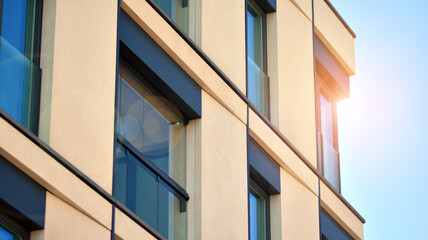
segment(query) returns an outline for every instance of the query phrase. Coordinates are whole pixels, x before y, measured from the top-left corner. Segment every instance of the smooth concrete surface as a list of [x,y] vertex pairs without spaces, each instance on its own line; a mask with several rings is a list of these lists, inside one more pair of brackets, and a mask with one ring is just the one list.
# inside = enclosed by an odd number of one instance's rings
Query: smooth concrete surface
[[109,229],[107,229],[82,213],[48,192],[47,191],[46,204],[46,216],[44,232],[44,240],[77,240],[75,239],[84,240],[111,240],[111,233]]
[[350,76],[355,74],[355,58],[354,39],[347,29],[337,17],[324,0],[314,0],[314,16],[315,30],[316,34],[333,55],[339,62],[347,72]]
[[340,200],[322,181],[320,187],[321,204],[322,208],[333,217],[333,219],[355,239],[358,240],[364,240],[364,230],[363,224]]
[[234,92],[220,77],[171,27],[167,23],[146,1],[134,0],[122,0],[121,5],[122,9],[160,46],[191,78],[207,92],[238,118],[241,122],[246,123],[246,103],[241,99]]
[[279,129],[287,138],[309,161],[313,166],[317,166],[316,145],[315,102],[314,83],[313,49],[312,32],[312,24],[291,1],[278,1],[278,9],[282,9],[277,14],[277,21],[281,23],[278,27],[278,73],[279,81],[277,90],[279,98]]
[[108,202],[59,163],[44,151],[32,142],[8,123],[0,118],[0,155],[1,155],[42,186],[48,191],[53,193],[58,196],[69,204],[83,212],[103,225],[107,228],[110,228],[111,222],[111,206]]
[[291,2],[295,4],[298,9],[311,21],[312,21],[312,0],[290,0]]
[[245,95],[246,92],[246,78],[245,27],[245,0],[215,0],[200,0],[202,3],[202,25],[202,49],[210,58],[232,81]]
[[310,240],[319,239],[320,234],[319,219],[318,196],[316,195],[305,187],[291,175],[281,168],[281,194],[282,232],[283,240]]
[[297,156],[254,112],[250,109],[249,116],[249,134],[281,167],[285,169],[289,172],[305,186],[316,195],[318,194],[318,178]]
[[221,239],[248,240],[248,183],[247,181],[246,126],[213,98],[203,91],[202,98],[203,115],[201,119],[201,167],[200,171],[201,177],[201,195],[193,197],[201,199],[201,235],[198,239]]
[[115,211],[115,235],[116,235],[121,238],[119,239],[128,240],[138,240],[142,239],[147,240],[154,240],[157,239],[150,234],[150,233],[145,230],[139,225],[132,220],[127,216],[120,210],[116,208]]
[[54,48],[53,54],[52,91],[50,111],[50,132],[49,142],[50,146],[77,167],[108,192],[112,193],[113,153],[115,85],[116,71],[117,5],[116,1],[95,0],[91,1],[81,0],[56,0]]

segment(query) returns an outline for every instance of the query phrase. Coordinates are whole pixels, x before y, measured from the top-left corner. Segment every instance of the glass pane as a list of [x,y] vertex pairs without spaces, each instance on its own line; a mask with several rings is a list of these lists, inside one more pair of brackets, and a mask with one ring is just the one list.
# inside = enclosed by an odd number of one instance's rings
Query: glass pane
[[14,233],[10,230],[0,224],[0,240],[22,240],[22,237],[15,233]]
[[255,64],[251,58],[247,58],[247,70],[248,92],[247,94],[249,99],[264,116],[269,117],[269,80],[265,73],[261,70],[257,64]]
[[265,240],[267,235],[266,230],[266,203],[267,199],[264,198],[262,194],[260,194],[257,190],[250,186],[250,240]]
[[3,37],[0,37],[0,107],[19,122],[34,132],[37,128],[38,96],[40,81],[40,69],[35,65],[17,49]]
[[324,171],[324,175],[327,180],[339,191],[340,191],[340,185],[339,166],[339,154],[335,148],[330,144],[329,140],[324,137],[323,138],[323,149]]
[[38,123],[38,119],[40,76],[41,72],[38,66],[34,65],[31,60],[33,55],[34,39],[34,32],[35,0],[4,0],[0,2],[2,10],[0,17],[1,32],[0,33],[0,107],[10,115],[34,133],[37,134]]
[[14,48],[24,54],[25,46],[26,25],[27,7],[27,0],[3,0],[3,7],[1,23],[1,36],[7,40]]
[[13,234],[8,231],[0,226],[0,240],[14,240],[14,238]]
[[179,26],[182,31],[189,35],[189,8],[190,10],[189,3],[194,4],[194,0],[154,0],[155,3]]
[[333,133],[333,120],[332,105],[321,93],[320,97],[321,103],[321,124],[322,134],[327,140],[332,146],[334,142]]
[[187,212],[186,207],[187,202],[163,181],[157,175],[131,154],[126,152],[126,149],[117,144],[115,159],[115,170],[114,193],[116,198],[143,220],[168,239],[186,239],[186,217]]
[[263,59],[264,55],[263,50],[263,19],[260,13],[258,13],[256,9],[249,3],[247,3],[247,52],[248,58],[252,59],[255,64],[261,69],[263,69]]
[[176,107],[167,100],[146,87],[131,73],[121,65],[120,70],[118,122],[117,131],[121,135],[143,154],[179,184],[185,187],[185,126],[182,118]]

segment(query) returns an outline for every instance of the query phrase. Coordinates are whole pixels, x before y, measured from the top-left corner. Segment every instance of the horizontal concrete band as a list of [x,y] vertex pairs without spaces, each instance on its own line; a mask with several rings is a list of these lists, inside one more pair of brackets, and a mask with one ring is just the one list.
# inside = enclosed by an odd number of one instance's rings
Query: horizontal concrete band
[[205,53],[169,18],[152,0],[145,0],[172,28],[192,49],[196,52],[198,56],[202,58],[206,63],[231,89],[239,98],[245,102],[250,109],[254,111],[263,122],[282,140],[301,161],[324,183],[340,200],[362,223],[365,223],[365,220],[350,204],[318,171],[303,155],[272,123],[272,122],[265,117],[250,101],[239,89]]

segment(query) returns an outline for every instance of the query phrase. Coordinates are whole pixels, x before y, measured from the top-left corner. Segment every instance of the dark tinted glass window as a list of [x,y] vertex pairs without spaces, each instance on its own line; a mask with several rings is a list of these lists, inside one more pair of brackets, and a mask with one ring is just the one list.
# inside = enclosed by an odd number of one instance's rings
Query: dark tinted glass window
[[0,107],[19,122],[37,134],[39,99],[40,77],[41,72],[36,61],[37,57],[37,30],[39,21],[35,21],[40,17],[39,8],[40,2],[35,0],[1,0],[0,3],[0,93]]

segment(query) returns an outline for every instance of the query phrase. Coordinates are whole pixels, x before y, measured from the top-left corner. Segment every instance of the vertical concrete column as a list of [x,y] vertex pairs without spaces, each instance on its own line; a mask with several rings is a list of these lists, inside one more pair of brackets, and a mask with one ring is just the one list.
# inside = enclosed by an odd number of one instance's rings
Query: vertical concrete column
[[114,117],[117,19],[117,1],[94,0],[90,1],[82,0],[45,0],[42,45],[42,67],[43,73],[41,117],[41,137],[54,149],[108,192],[112,191]]
[[214,99],[203,91],[202,98],[201,139],[201,156],[200,175],[201,181],[200,196],[195,195],[194,198],[200,198],[201,202],[200,206],[201,218],[201,236],[195,238],[204,240],[215,239],[223,239],[248,240],[248,184],[247,180],[246,127],[241,121],[228,111]]
[[201,31],[201,45],[202,49],[207,55],[230,79],[245,95],[246,92],[246,77],[245,29],[245,0],[218,0],[214,1],[210,0],[202,0]]
[[304,156],[315,166],[317,162],[316,155],[315,103],[313,59],[312,22],[295,4],[290,1],[278,1],[277,21],[282,24],[277,28],[278,60],[278,89],[279,129]]

